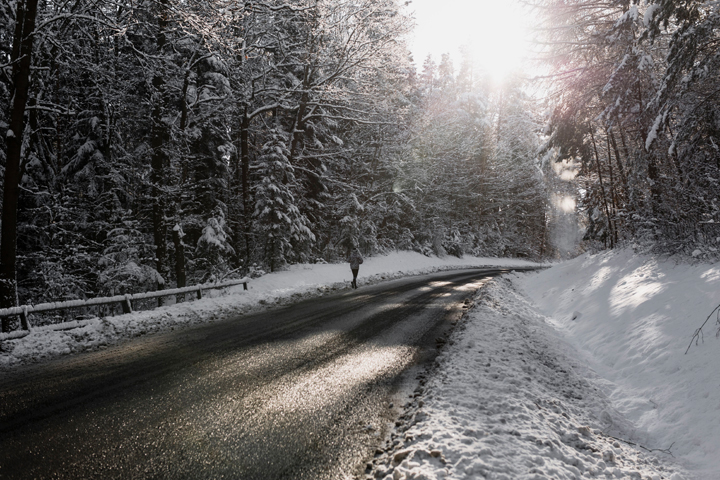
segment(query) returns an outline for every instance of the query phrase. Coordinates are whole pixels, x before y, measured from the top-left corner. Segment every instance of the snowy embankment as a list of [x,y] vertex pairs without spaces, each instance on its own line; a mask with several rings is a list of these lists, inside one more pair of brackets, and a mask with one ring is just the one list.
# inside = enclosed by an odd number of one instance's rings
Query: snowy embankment
[[566,339],[582,352],[585,360],[605,381],[602,388],[617,410],[634,425],[633,439],[651,448],[669,448],[673,455],[698,472],[698,478],[720,480],[720,341],[714,337],[717,329],[714,317],[705,328],[705,340],[685,353],[694,332],[720,302],[720,264],[686,264],[670,260],[665,261],[621,251],[581,257],[527,278],[522,283],[524,289]]
[[628,251],[583,256],[537,273],[510,275],[492,282],[476,296],[477,306],[470,311],[437,361],[434,370],[406,406],[402,424],[375,459],[372,477],[397,480],[450,478],[457,479],[632,478],[653,479],[720,479],[720,343],[711,324],[707,325],[705,341],[684,354],[692,335],[720,300],[720,265],[690,265],[635,255]]
[[[253,280],[249,284],[249,291],[244,291],[242,286],[233,287],[224,292],[208,291],[204,299],[115,317],[99,318],[34,329],[31,334],[15,340],[10,336],[0,337],[0,370],[10,368],[19,364],[37,361],[55,356],[102,348],[130,338],[187,325],[204,323],[260,310],[270,305],[283,304],[335,291],[349,287],[352,276],[348,264],[311,264],[294,266],[286,271],[272,273]],[[504,266],[508,267],[536,265],[530,262],[510,259],[482,258],[428,257],[412,252],[397,252],[393,254],[366,259],[360,269],[359,286],[409,275],[428,273],[440,270],[481,266]]]

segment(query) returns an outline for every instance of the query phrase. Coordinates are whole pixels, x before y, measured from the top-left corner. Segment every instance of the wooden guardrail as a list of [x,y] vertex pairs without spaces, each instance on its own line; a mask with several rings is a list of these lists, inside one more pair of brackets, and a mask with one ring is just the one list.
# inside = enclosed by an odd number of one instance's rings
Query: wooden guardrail
[[188,293],[196,293],[198,299],[202,299],[202,291],[207,290],[224,288],[242,284],[245,291],[250,278],[246,278],[211,284],[207,284],[157,291],[95,298],[91,299],[44,303],[35,305],[26,305],[8,308],[0,309],[0,318],[15,315],[20,317],[21,329],[29,331],[32,327],[29,318],[29,314],[50,311],[120,303],[125,314],[133,311],[132,302],[136,300],[149,299]]

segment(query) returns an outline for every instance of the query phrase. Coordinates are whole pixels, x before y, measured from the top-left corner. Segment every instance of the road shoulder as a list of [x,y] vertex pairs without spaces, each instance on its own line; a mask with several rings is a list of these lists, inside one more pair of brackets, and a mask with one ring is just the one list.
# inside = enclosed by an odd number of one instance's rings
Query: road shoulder
[[476,306],[462,320],[437,359],[430,376],[420,379],[421,385],[406,405],[399,421],[382,449],[378,450],[366,477],[399,480],[407,479],[544,478],[629,478],[678,480],[691,477],[664,451],[647,451],[631,440],[632,426],[613,409],[601,389],[594,374],[562,340],[532,304],[515,290],[509,280],[498,277],[475,295]]

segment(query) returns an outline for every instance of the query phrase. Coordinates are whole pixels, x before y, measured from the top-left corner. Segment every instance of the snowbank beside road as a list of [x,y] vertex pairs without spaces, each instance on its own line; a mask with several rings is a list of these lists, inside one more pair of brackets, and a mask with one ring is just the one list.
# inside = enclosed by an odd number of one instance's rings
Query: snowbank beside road
[[720,302],[720,264],[685,264],[636,255],[629,250],[592,255],[585,255],[542,272],[523,276],[519,283],[563,336],[583,354],[584,358],[605,381],[602,388],[619,412],[635,425],[632,439],[650,448],[670,449],[674,456],[692,466],[703,479],[720,479],[720,340],[715,338],[716,326],[713,317],[705,328],[705,340],[685,353],[694,332]]
[[[0,340],[0,371],[23,363],[34,362],[51,357],[105,347],[126,339],[186,325],[208,322],[256,311],[269,305],[288,303],[300,299],[348,288],[352,277],[348,264],[306,264],[293,266],[286,271],[272,273],[253,280],[249,285],[249,291],[243,291],[241,286],[230,288],[225,292],[207,291],[204,299],[125,315],[87,320],[80,323],[80,328],[59,331],[55,328],[37,328],[28,335],[20,339],[6,338]],[[519,267],[537,265],[527,261],[508,259],[466,257],[461,259],[454,257],[427,257],[414,252],[397,252],[389,255],[367,258],[360,269],[359,285],[410,275],[429,273],[440,270],[469,267],[490,266]]]
[[[632,425],[623,419],[600,389],[601,381],[578,357],[578,353],[561,339],[532,303],[516,291],[508,279],[494,279],[476,297],[477,303],[451,337],[450,343],[436,360],[436,368],[428,378],[420,377],[421,386],[406,407],[400,425],[388,442],[385,450],[378,453],[369,472],[371,477],[387,480],[492,479],[517,480],[611,478],[654,480],[666,479],[677,480],[691,478],[666,453],[646,451],[622,440],[632,435]],[[553,276],[543,272],[545,284],[552,286]]]

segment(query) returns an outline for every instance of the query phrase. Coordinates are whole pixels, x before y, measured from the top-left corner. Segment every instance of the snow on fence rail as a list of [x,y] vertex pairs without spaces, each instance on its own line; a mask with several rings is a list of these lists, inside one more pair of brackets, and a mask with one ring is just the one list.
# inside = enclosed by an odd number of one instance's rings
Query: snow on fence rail
[[83,307],[120,303],[124,313],[132,313],[132,301],[137,300],[148,299],[196,292],[198,299],[202,299],[202,290],[219,289],[242,284],[245,291],[250,278],[245,278],[212,284],[206,284],[158,291],[103,297],[81,300],[74,300],[59,302],[52,302],[33,305],[26,305],[8,308],[0,309],[0,318],[15,315],[20,316],[22,330],[28,331],[32,328],[28,315],[34,313]]

